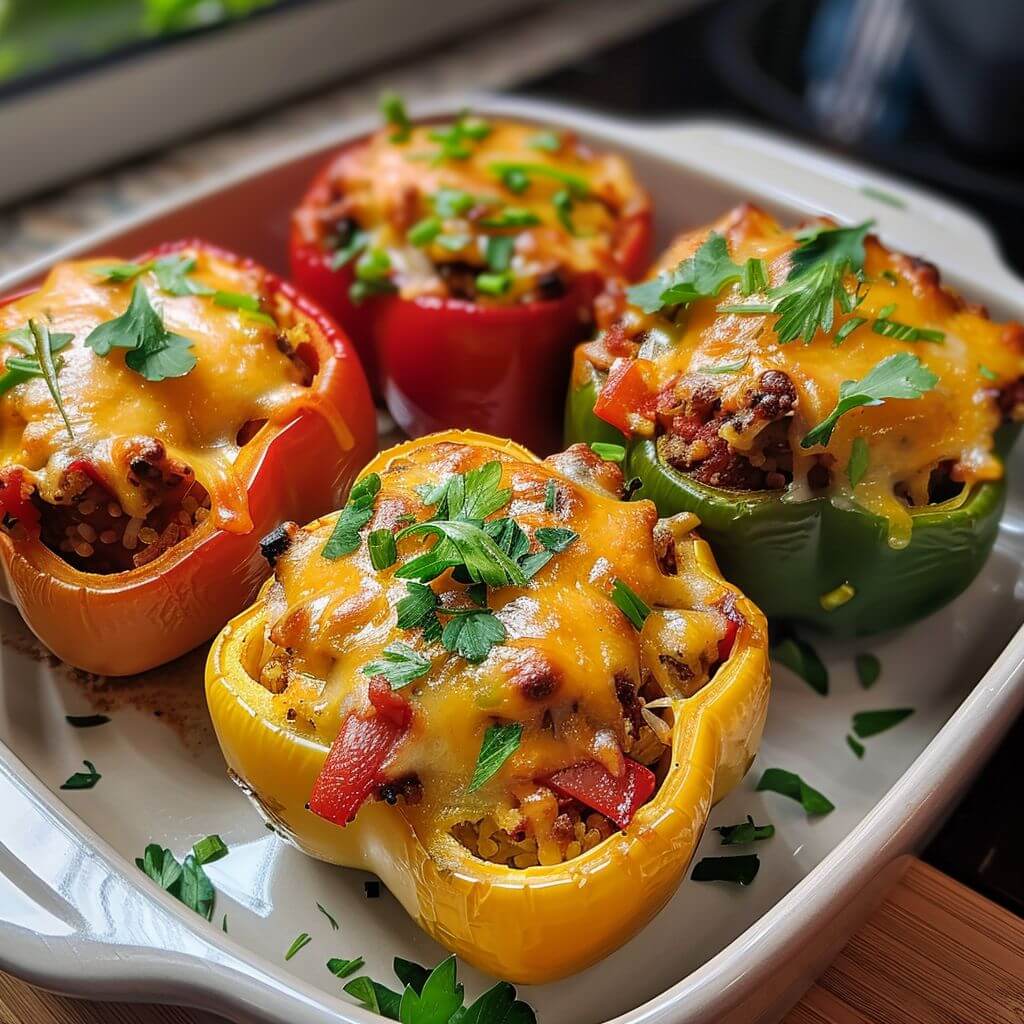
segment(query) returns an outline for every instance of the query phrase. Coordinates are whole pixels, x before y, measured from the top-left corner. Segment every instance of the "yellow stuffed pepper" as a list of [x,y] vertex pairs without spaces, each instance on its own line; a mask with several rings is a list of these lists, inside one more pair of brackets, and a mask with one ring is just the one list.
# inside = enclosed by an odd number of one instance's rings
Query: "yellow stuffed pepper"
[[420,925],[436,940],[478,968],[516,982],[543,983],[583,969],[627,941],[665,904],[679,883],[702,834],[710,807],[740,781],[757,751],[769,695],[766,624],[759,610],[720,577],[708,546],[693,533],[694,516],[660,520],[652,502],[624,502],[621,470],[581,444],[543,461],[517,445],[473,432],[448,432],[408,442],[379,455],[364,471],[344,509],[302,528],[288,523],[264,542],[275,572],[254,606],[231,622],[213,644],[207,670],[207,700],[230,770],[270,822],[312,857],[376,873]]

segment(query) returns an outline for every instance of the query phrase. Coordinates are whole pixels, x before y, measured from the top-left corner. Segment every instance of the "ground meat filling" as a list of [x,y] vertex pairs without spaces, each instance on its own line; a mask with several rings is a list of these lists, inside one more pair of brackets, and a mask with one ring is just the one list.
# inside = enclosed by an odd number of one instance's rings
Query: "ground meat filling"
[[133,517],[127,514],[107,487],[83,470],[70,470],[65,479],[65,487],[56,503],[47,503],[35,493],[32,500],[40,514],[40,535],[43,543],[71,565],[82,571],[106,575],[130,570],[147,564],[190,535],[210,515],[210,498],[189,467],[166,455],[161,443],[149,439],[130,461],[129,481],[145,493],[149,510],[144,517]]
[[[657,416],[663,432],[659,445],[660,456],[674,468],[709,486],[738,490],[782,489],[792,480],[792,458],[789,446],[787,421],[791,416],[797,400],[796,390],[788,376],[780,371],[769,370],[761,374],[755,387],[747,391],[742,408],[726,410],[722,406],[720,392],[700,375],[687,375],[669,385],[659,396]],[[753,445],[749,450],[737,451],[728,440],[729,434],[753,436]]]

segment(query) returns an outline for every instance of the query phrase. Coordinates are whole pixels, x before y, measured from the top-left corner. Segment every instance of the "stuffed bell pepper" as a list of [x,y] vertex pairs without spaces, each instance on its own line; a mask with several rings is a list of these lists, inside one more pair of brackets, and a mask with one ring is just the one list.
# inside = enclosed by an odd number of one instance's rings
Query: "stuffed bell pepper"
[[559,416],[573,343],[586,337],[595,298],[611,282],[639,277],[646,264],[651,227],[649,199],[622,158],[593,151],[569,132],[463,114],[449,124],[410,124],[397,98],[386,105],[392,123],[372,136],[347,145],[319,174],[293,218],[291,260],[293,280],[336,317],[355,342],[368,371],[401,428],[413,436],[448,427],[471,427],[488,430],[550,452],[560,446]]
[[197,241],[168,246],[128,263],[94,260],[58,264],[35,290],[0,304],[0,351],[6,360],[0,382],[0,557],[3,597],[13,602],[38,638],[60,658],[79,668],[105,675],[133,674],[175,658],[203,641],[252,600],[267,571],[258,540],[284,517],[319,515],[338,504],[375,445],[375,416],[361,365],[334,323],[293,289],[252,263]]
[[961,592],[980,570],[993,544],[1006,492],[1002,457],[1024,412],[1024,329],[1017,323],[1000,323],[941,284],[934,265],[886,249],[864,224],[844,228],[823,222],[794,232],[750,206],[737,209],[712,226],[680,237],[646,281],[628,291],[628,306],[596,338],[576,351],[567,415],[567,439],[625,444],[629,469],[664,515],[694,512],[726,573],[772,617],[800,620],[837,635],[865,634],[899,626],[928,614]]
[[442,944],[485,971],[520,982],[541,983],[580,970],[621,945],[658,911],[675,890],[701,835],[710,806],[741,781],[757,749],[769,696],[765,620],[757,608],[723,579],[690,514],[659,520],[652,502],[623,502],[622,471],[581,444],[543,461],[511,442],[469,432],[449,432],[398,445],[367,466],[343,510],[304,527],[288,523],[264,542],[276,570],[254,606],[231,622],[214,642],[207,668],[207,703],[230,770],[272,825],[315,858],[376,873],[421,926]]

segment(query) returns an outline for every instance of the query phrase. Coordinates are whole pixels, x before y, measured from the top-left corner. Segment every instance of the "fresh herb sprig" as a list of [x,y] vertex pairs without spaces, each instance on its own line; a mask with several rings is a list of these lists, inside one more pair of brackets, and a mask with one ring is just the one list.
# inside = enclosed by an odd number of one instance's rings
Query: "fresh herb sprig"
[[744,268],[734,262],[729,255],[726,239],[720,233],[712,232],[691,257],[680,262],[675,269],[660,274],[656,279],[627,288],[628,301],[641,308],[643,312],[650,314],[672,307],[689,304],[699,299],[717,296],[726,285],[743,279]]
[[818,445],[827,446],[838,421],[845,414],[859,407],[881,405],[886,399],[917,399],[936,386],[939,378],[924,366],[916,355],[900,351],[887,357],[874,366],[860,381],[845,381],[840,385],[839,396],[836,406],[826,418],[809,431],[801,441],[801,447],[805,449]]
[[65,409],[57,375],[63,367],[63,357],[55,354],[67,347],[74,338],[73,334],[61,332],[51,332],[45,321],[30,319],[26,327],[9,331],[0,336],[0,342],[11,344],[23,352],[25,356],[11,356],[5,362],[5,371],[0,377],[0,395],[14,387],[35,378],[41,378],[45,381],[70,438],[74,441],[74,433]]
[[186,337],[168,331],[161,317],[151,305],[147,291],[142,282],[136,280],[128,309],[121,316],[96,326],[83,343],[100,356],[106,356],[115,348],[126,349],[125,364],[149,381],[157,382],[169,378],[184,376],[196,366],[196,358],[191,351],[193,342]]

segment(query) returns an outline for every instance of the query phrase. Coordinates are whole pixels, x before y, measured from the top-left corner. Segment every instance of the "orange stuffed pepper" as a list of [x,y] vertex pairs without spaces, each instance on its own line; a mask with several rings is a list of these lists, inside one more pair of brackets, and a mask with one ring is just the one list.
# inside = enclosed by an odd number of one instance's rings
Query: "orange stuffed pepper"
[[94,260],[58,264],[37,289],[0,304],[0,348],[5,371],[0,378],[0,559],[3,597],[15,603],[28,625],[58,657],[79,668],[106,675],[135,674],[170,660],[200,644],[252,599],[267,571],[258,540],[284,518],[306,519],[336,507],[375,446],[375,418],[364,374],[345,336],[325,314],[287,284],[248,260],[194,240],[161,247],[131,263]]

